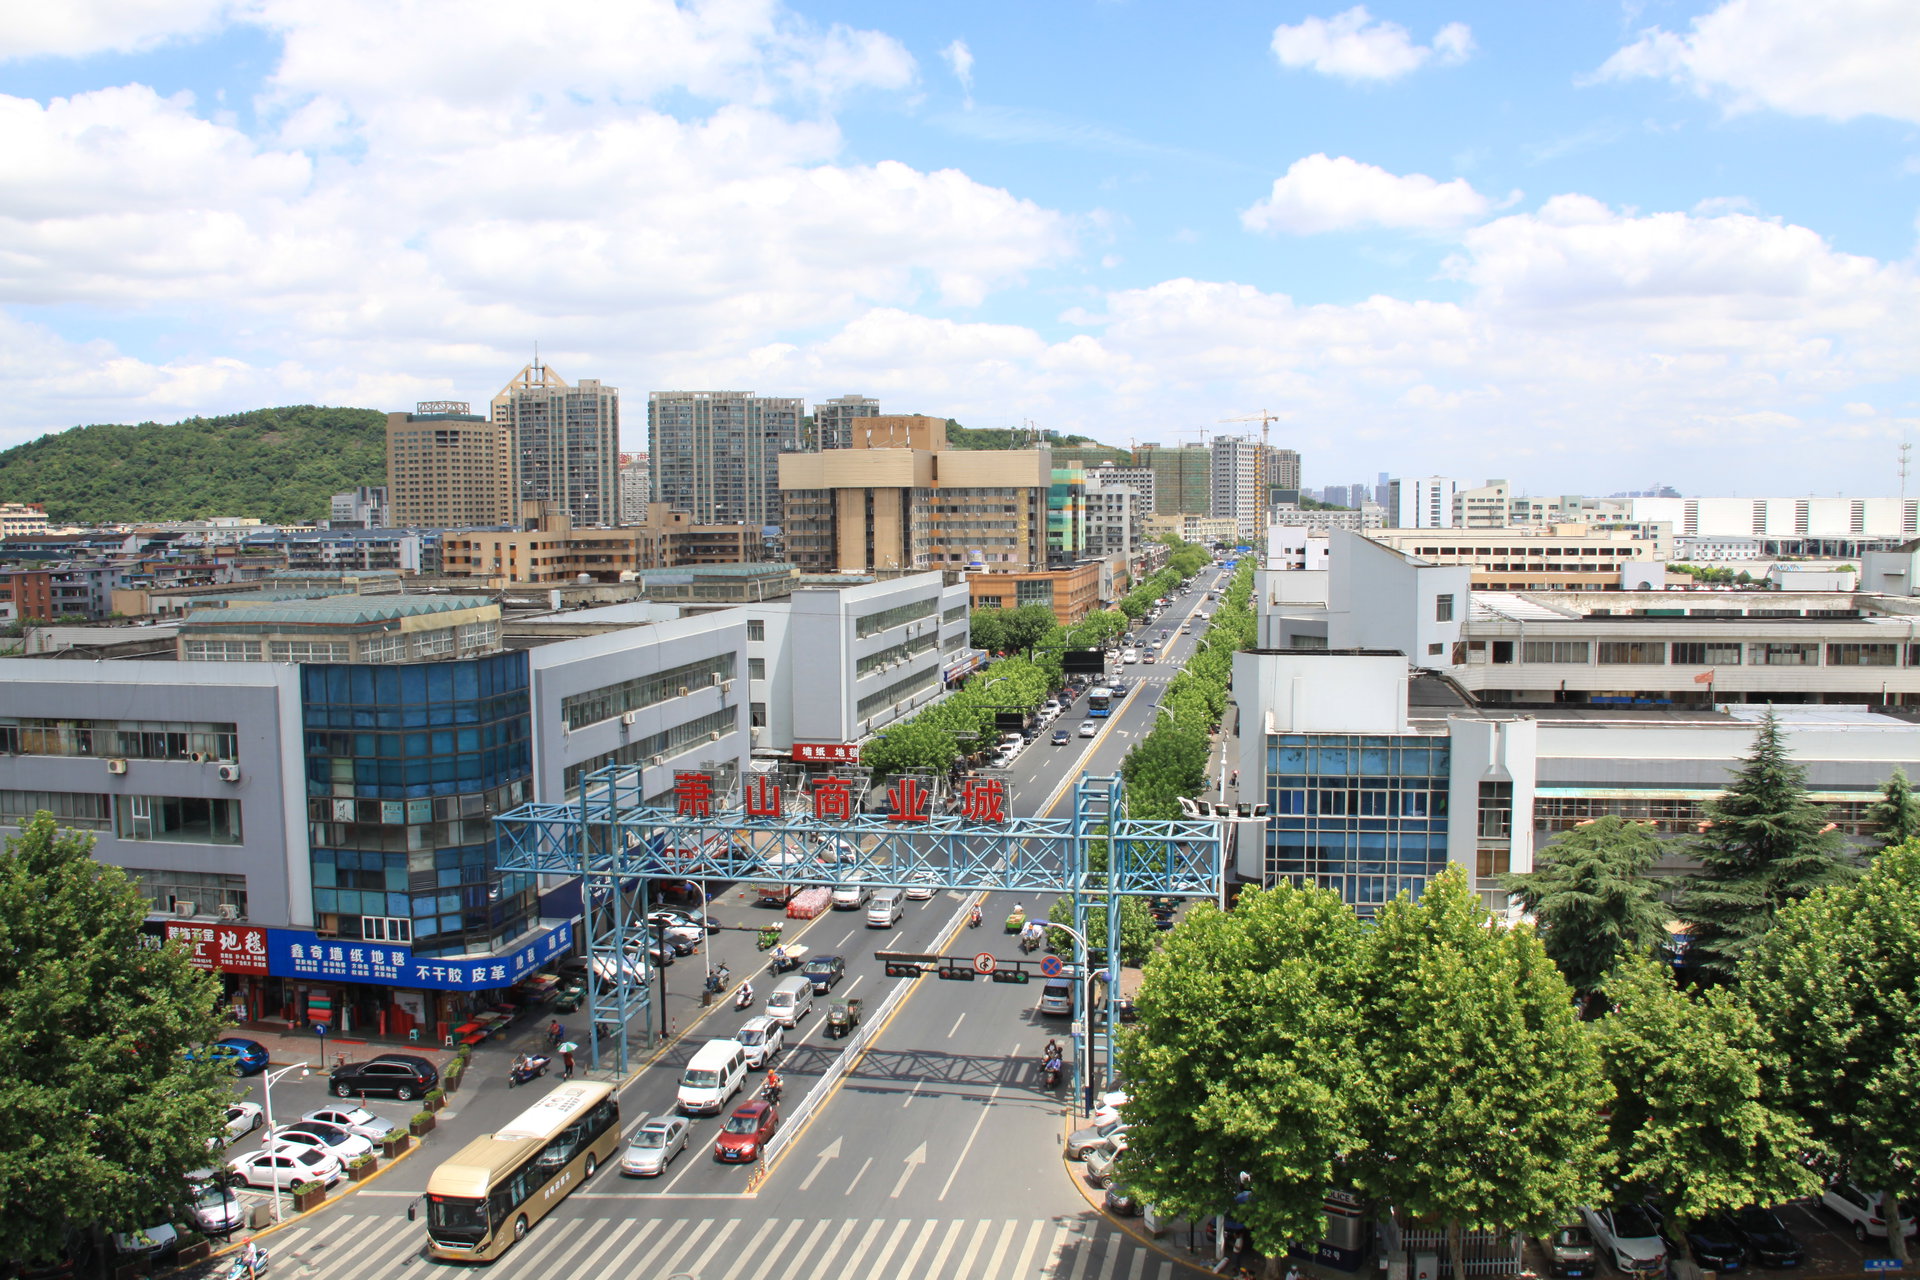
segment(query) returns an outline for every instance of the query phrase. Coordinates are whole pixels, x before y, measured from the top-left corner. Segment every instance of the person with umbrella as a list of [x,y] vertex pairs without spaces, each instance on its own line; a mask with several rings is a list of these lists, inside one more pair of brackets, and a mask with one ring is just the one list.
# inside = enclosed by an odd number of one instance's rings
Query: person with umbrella
[[575,1068],[574,1053],[579,1047],[576,1041],[568,1040],[561,1043],[558,1048],[563,1064],[563,1080],[571,1078]]

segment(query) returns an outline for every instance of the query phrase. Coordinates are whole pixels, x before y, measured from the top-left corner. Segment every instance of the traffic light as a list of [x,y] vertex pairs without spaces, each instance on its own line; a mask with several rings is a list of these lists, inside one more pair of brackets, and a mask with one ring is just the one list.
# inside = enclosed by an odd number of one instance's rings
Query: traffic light
[[885,967],[886,977],[916,977],[922,972],[920,964],[913,962],[888,962]]
[[1029,980],[1029,974],[1023,969],[996,969],[991,975],[991,981],[998,983],[1026,984]]
[[950,980],[972,982],[975,977],[975,972],[971,967],[964,965],[942,965],[938,971],[938,977],[943,980]]

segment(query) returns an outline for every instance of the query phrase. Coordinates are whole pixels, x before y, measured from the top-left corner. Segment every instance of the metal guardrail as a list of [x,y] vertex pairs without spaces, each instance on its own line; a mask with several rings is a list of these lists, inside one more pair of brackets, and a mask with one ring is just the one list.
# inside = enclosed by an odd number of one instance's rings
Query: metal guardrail
[[[892,991],[869,1013],[863,1015],[860,1026],[831,1067],[817,1082],[797,1108],[787,1117],[765,1149],[748,1189],[753,1190],[763,1181],[770,1167],[862,1055],[870,1040],[921,977],[898,978]],[[942,940],[953,934],[966,918],[973,903],[973,896],[969,894],[937,936]]]

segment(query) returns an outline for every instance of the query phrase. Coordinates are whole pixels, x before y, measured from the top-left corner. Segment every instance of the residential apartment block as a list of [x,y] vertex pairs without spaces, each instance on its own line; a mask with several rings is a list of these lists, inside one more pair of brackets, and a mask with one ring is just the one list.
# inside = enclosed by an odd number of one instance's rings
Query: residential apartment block
[[689,513],[696,524],[782,525],[779,455],[802,450],[803,401],[789,397],[764,397],[740,391],[674,391],[649,394],[649,449],[654,501]]
[[437,528],[508,524],[518,510],[513,481],[513,438],[509,426],[471,413],[465,402],[423,402],[414,413],[389,413],[386,432],[389,520],[400,528]]
[[874,398],[857,395],[844,395],[833,400],[813,403],[806,445],[810,450],[839,449],[850,448],[855,419],[880,416],[879,402]]
[[578,526],[609,526],[619,523],[619,392],[591,378],[571,386],[549,367],[537,361],[526,366],[492,399],[492,421],[507,428],[512,434],[513,492],[517,502],[552,502]]

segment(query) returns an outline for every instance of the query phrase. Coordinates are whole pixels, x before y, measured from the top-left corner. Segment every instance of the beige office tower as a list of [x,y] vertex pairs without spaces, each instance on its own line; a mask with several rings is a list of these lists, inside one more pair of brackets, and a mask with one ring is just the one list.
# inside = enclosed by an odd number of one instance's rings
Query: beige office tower
[[848,446],[814,453],[782,453],[778,466],[788,557],[805,572],[898,572],[952,569],[1038,570],[1046,565],[1047,501],[1052,464],[1048,450],[949,450],[944,419],[917,415],[882,415],[854,420]]
[[467,402],[437,401],[419,403],[414,413],[389,413],[386,431],[389,520],[397,528],[437,528],[508,525],[515,519],[516,505],[511,480],[511,435],[504,426],[472,413]]
[[513,491],[517,503],[542,502],[553,503],[577,527],[608,526],[619,524],[619,390],[587,378],[572,386],[539,360],[524,367],[492,401],[492,420],[513,432]]

